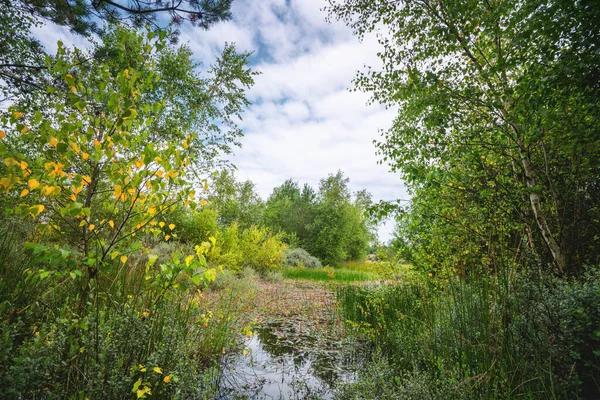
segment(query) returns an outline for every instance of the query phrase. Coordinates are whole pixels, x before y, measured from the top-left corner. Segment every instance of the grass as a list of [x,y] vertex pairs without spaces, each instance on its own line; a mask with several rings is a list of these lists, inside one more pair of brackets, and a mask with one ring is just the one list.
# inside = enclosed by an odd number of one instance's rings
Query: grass
[[350,270],[355,271],[374,272],[378,263],[370,261],[362,260],[350,260],[342,262],[342,269]]
[[361,337],[366,337],[379,352],[377,358],[382,364],[369,364],[354,385],[348,385],[341,398],[385,398],[391,393],[403,398],[482,398],[491,399],[522,398],[599,398],[600,356],[590,350],[599,343],[597,327],[589,322],[598,319],[597,299],[600,293],[597,277],[584,281],[561,282],[548,277],[532,277],[516,274],[472,280],[452,280],[443,288],[434,287],[425,280],[411,280],[399,284],[364,287],[347,285],[335,288],[341,319],[349,323]]
[[324,281],[333,282],[340,282],[344,283],[370,281],[378,279],[378,275],[376,273],[372,272],[342,268],[337,269],[325,267],[316,269],[310,268],[291,268],[283,270],[283,277],[287,279],[298,280]]

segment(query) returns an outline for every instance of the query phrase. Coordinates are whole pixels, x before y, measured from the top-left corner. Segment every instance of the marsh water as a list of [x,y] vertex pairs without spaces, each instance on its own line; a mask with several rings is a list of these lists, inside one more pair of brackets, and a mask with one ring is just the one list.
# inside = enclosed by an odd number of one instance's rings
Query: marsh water
[[343,341],[323,334],[318,334],[303,328],[302,321],[300,324],[292,319],[262,324],[256,327],[252,336],[246,339],[244,353],[226,359],[221,372],[219,399],[332,399],[336,386],[351,381],[355,378],[355,372],[361,357],[355,352],[351,354],[346,350],[354,346],[345,346]]

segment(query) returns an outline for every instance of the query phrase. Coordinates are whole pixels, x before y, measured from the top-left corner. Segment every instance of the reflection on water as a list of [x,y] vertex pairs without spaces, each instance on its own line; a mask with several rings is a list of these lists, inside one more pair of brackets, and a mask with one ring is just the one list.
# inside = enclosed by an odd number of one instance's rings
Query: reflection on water
[[353,380],[355,375],[356,355],[350,355],[342,350],[342,342],[326,336],[311,336],[303,332],[300,325],[288,322],[267,324],[257,328],[254,336],[245,341],[247,353],[226,360],[222,370],[219,399],[330,399],[335,385]]

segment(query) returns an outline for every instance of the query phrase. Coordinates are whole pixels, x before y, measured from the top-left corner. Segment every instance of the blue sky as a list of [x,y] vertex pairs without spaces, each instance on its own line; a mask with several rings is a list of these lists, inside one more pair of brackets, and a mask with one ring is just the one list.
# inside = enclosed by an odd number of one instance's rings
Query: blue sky
[[[372,140],[380,137],[379,130],[390,126],[397,111],[366,104],[369,98],[367,94],[349,91],[356,72],[367,65],[377,67],[379,63],[376,54],[379,48],[375,37],[367,37],[361,43],[343,23],[334,21],[330,24],[325,21],[326,13],[321,10],[326,4],[324,0],[266,0],[260,1],[234,0],[232,10],[233,20],[216,25],[209,32],[186,26],[182,28],[180,43],[187,43],[194,53],[194,57],[207,66],[220,54],[225,42],[235,42],[238,50],[252,52],[252,67],[262,73],[248,94],[253,104],[244,115],[240,124],[244,132],[241,146],[230,159],[238,169],[236,174],[239,178],[252,180],[263,198],[267,197],[273,188],[289,178],[317,187],[320,179],[340,169],[350,178],[350,187],[354,191],[365,188],[373,194],[374,200],[390,200],[407,197],[405,188],[398,176],[389,172],[386,165],[378,165]],[[87,46],[86,39],[71,36],[64,28],[48,25],[36,29],[36,35],[51,52],[60,38],[66,45]],[[380,240],[386,241],[390,236],[393,225],[388,222],[379,229]]]

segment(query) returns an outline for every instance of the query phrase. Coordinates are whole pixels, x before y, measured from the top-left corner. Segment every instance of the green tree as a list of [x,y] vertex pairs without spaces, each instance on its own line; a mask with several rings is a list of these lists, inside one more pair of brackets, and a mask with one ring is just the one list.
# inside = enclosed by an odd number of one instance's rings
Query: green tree
[[311,224],[313,223],[316,200],[316,194],[312,188],[306,184],[301,189],[296,181],[288,179],[280,186],[275,188],[265,204],[265,209],[263,217],[263,223],[267,226],[277,231],[284,232],[291,242],[296,241],[299,247],[307,247],[311,239]]
[[377,240],[376,228],[377,226],[373,218],[369,217],[367,211],[372,205],[372,195],[365,189],[355,193],[355,198],[352,204],[348,217],[348,221],[350,226],[349,231],[349,237],[346,251],[348,259],[357,260],[365,260],[368,247],[376,244]]
[[[233,78],[243,87],[252,84],[252,72],[243,68],[247,55],[237,55],[231,46],[226,48],[222,57],[211,70],[212,78],[199,78],[185,48],[175,49],[166,45],[166,34],[149,32],[144,36],[118,26],[99,46],[103,49],[117,47],[128,51],[119,58],[96,59],[79,50],[69,51],[59,44],[56,59],[48,58],[46,68],[55,85],[48,87],[44,105],[37,110],[21,108],[17,103],[1,121],[7,132],[0,131],[1,140],[0,149],[6,166],[0,185],[7,195],[20,198],[14,212],[21,216],[34,218],[37,224],[37,253],[43,254],[49,247],[42,244],[56,237],[64,250],[63,256],[77,260],[56,273],[82,277],[79,313],[85,305],[92,281],[100,274],[111,272],[105,266],[118,257],[123,264],[141,246],[132,241],[135,236],[152,235],[170,241],[176,226],[165,218],[178,203],[194,208],[198,199],[194,187],[194,166],[207,162],[206,147],[215,135],[226,137],[239,134],[237,128],[226,129],[233,122],[218,111],[224,108],[233,113],[242,112],[245,101],[234,80],[223,81],[223,75]],[[194,85],[186,91],[205,92],[203,97],[172,88],[183,82]],[[182,62],[174,66],[164,61],[174,58]],[[172,119],[187,115],[176,125]],[[213,125],[219,123],[224,127],[216,131]],[[179,107],[187,107],[186,112],[179,111]]]
[[367,243],[364,239],[366,235],[361,215],[351,202],[351,195],[348,187],[349,179],[339,170],[335,175],[331,174],[320,181],[313,221],[311,225],[311,239],[306,249],[312,254],[320,258],[325,264],[338,265],[342,261],[350,258],[361,257],[366,251]]
[[520,261],[526,252],[544,262],[552,263],[557,274],[576,272],[586,263],[596,262],[600,244],[595,233],[599,230],[597,176],[600,163],[598,82],[600,54],[596,50],[600,42],[597,4],[583,1],[544,0],[479,2],[475,1],[396,1],[352,0],[343,2],[330,1],[331,16],[345,20],[360,37],[372,31],[379,31],[382,50],[379,54],[383,67],[359,74],[355,82],[358,88],[372,93],[374,101],[399,108],[399,115],[378,146],[383,160],[402,175],[413,195],[406,226],[428,267],[445,263],[448,255],[454,254],[452,261],[462,266],[471,262],[475,249],[483,265],[498,266],[493,254],[502,254],[502,263]]
[[103,28],[97,24],[102,21],[129,23],[138,27],[148,25],[159,27],[166,21],[177,24],[187,22],[192,25],[207,29],[216,23],[231,18],[230,8],[232,0],[181,0],[175,1],[169,0],[152,2],[140,0],[23,0],[13,1],[3,0],[3,3],[19,11],[32,16],[49,20],[57,24],[69,27],[72,32],[84,35],[88,35],[93,32],[100,32]]
[[209,206],[217,212],[220,225],[224,227],[228,226],[235,222],[243,229],[248,228],[253,225],[258,225],[261,219],[263,207],[263,201],[255,189],[255,185],[252,181],[248,180],[241,182],[237,180],[233,171],[225,169],[212,175],[211,183],[205,186],[208,191],[207,199]]
[[[40,44],[31,34],[31,27],[42,24],[46,20],[68,27],[73,33],[89,36],[93,33],[103,36],[106,32],[112,32],[110,25],[119,24],[138,27],[146,26],[156,31],[168,27],[176,27],[186,22],[206,30],[217,22],[231,19],[231,0],[208,1],[204,0],[164,1],[151,2],[136,0],[20,0],[16,1],[0,0],[0,26],[3,36],[0,46],[0,104],[7,100],[33,92],[44,92],[47,85],[52,84],[47,81],[48,75],[41,74],[47,67],[45,60],[48,56]],[[175,42],[177,30],[168,37]]]

